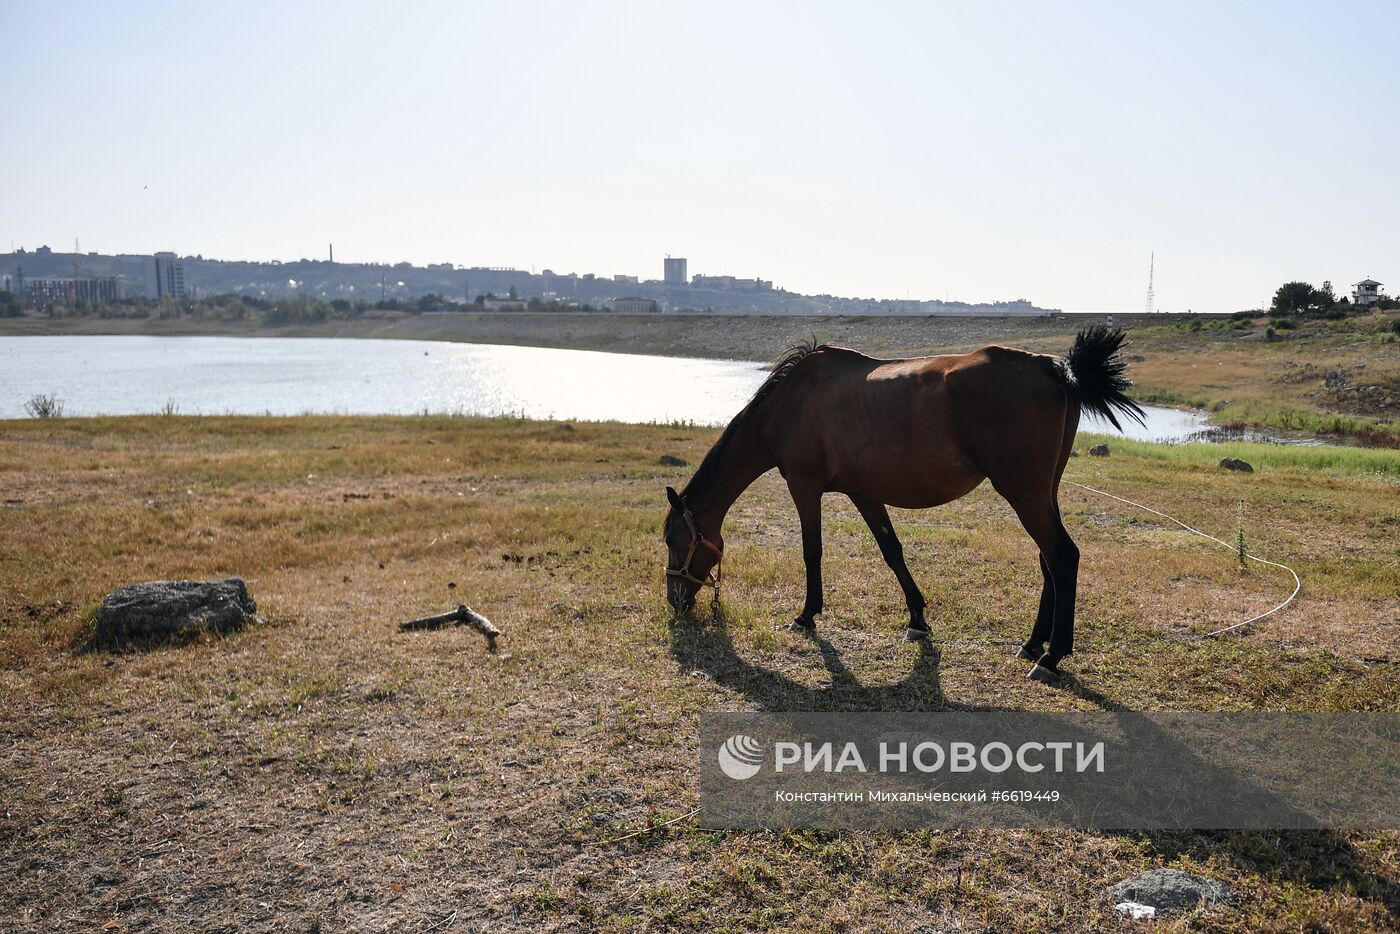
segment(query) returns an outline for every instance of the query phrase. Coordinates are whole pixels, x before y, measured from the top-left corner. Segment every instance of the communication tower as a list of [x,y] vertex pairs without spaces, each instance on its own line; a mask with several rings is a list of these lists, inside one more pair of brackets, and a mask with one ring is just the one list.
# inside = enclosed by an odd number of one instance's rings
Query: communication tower
[[1154,311],[1154,303],[1155,301],[1154,292],[1155,252],[1154,250],[1150,255],[1149,272],[1149,278],[1146,295],[1146,313],[1151,315]]

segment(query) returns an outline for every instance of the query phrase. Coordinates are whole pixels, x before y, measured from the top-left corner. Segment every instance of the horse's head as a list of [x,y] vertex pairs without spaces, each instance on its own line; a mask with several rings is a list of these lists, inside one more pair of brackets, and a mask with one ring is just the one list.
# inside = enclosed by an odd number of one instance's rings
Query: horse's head
[[663,535],[668,553],[666,572],[666,587],[667,599],[672,608],[682,613],[687,612],[695,605],[697,594],[702,586],[713,586],[718,592],[719,576],[710,574],[712,570],[719,571],[723,544],[716,529],[711,538],[703,533],[697,520],[684,499],[668,486],[666,492],[670,507],[663,528]]

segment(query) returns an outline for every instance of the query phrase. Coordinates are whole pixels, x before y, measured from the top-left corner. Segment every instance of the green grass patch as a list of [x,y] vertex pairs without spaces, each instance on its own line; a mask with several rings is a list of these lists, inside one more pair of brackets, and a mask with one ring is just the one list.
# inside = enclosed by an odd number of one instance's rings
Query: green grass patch
[[1223,457],[1236,457],[1246,461],[1256,469],[1268,469],[1366,474],[1375,474],[1400,480],[1400,450],[1329,445],[1277,444],[1241,441],[1179,444],[1164,444],[1126,439],[1122,437],[1080,432],[1075,443],[1083,447],[1106,442],[1113,453],[1186,466],[1216,468]]

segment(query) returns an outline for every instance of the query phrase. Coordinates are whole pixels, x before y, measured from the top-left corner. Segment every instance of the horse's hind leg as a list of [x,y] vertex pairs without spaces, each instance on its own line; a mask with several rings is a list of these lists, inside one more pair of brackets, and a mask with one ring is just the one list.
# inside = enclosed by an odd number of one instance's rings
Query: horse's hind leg
[[1037,662],[1045,652],[1045,643],[1050,638],[1053,622],[1055,591],[1053,577],[1049,566],[1043,556],[1038,559],[1043,579],[1042,593],[1036,619],[1030,637],[1017,653],[1022,660]]
[[[1064,529],[1058,506],[1058,489],[1072,451],[1079,420],[1077,408],[1066,411],[1060,442],[1060,449],[1048,503],[1049,510],[1053,512],[1053,523],[1046,520],[1046,504],[1031,496],[1026,506],[1027,513],[1035,517],[1029,520],[1042,528],[1037,544],[1041,551],[1039,563],[1043,579],[1041,599],[1030,637],[1017,654],[1022,660],[1039,662],[1046,654],[1044,648],[1047,640],[1052,640],[1052,652],[1055,648],[1053,637],[1059,600],[1056,578],[1068,576],[1068,594],[1067,643],[1072,649],[1072,626],[1077,582],[1078,550]],[[1052,566],[1050,555],[1042,541],[1053,539],[1056,552],[1062,551],[1059,570]],[[1061,656],[1051,656],[1052,666],[1058,663],[1059,658],[1070,653],[1067,649]],[[1023,525],[1031,532],[1032,525],[1022,516]]]
[[1058,662],[1072,654],[1079,554],[1079,550],[1063,526],[1059,510],[1051,494],[1006,496],[1023,525],[1041,551],[1042,572],[1048,571],[1048,582],[1042,593],[1041,611],[1038,615],[1031,639],[1022,651],[1037,650],[1047,634],[1045,614],[1047,592],[1051,594],[1052,609],[1048,635],[1050,648],[1038,659],[1029,676],[1037,680],[1053,680],[1059,676]]
[[907,567],[904,557],[902,546],[893,528],[886,506],[878,501],[856,496],[849,496],[866,522],[875,538],[887,565],[892,569],[904,593],[911,620],[905,635],[907,641],[914,641],[928,637],[930,630],[924,618],[926,602]]

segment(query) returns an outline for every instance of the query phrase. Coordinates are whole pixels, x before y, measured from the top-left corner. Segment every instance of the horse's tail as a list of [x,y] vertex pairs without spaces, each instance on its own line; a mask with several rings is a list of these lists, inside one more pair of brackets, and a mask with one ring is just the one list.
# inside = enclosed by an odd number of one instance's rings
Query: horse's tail
[[1127,363],[1119,352],[1126,334],[1120,329],[1111,329],[1101,324],[1080,329],[1070,352],[1058,361],[1057,373],[1062,385],[1079,403],[1082,409],[1105,418],[1116,428],[1122,430],[1115,411],[1144,424],[1145,411],[1125,394],[1132,384],[1125,372]]

